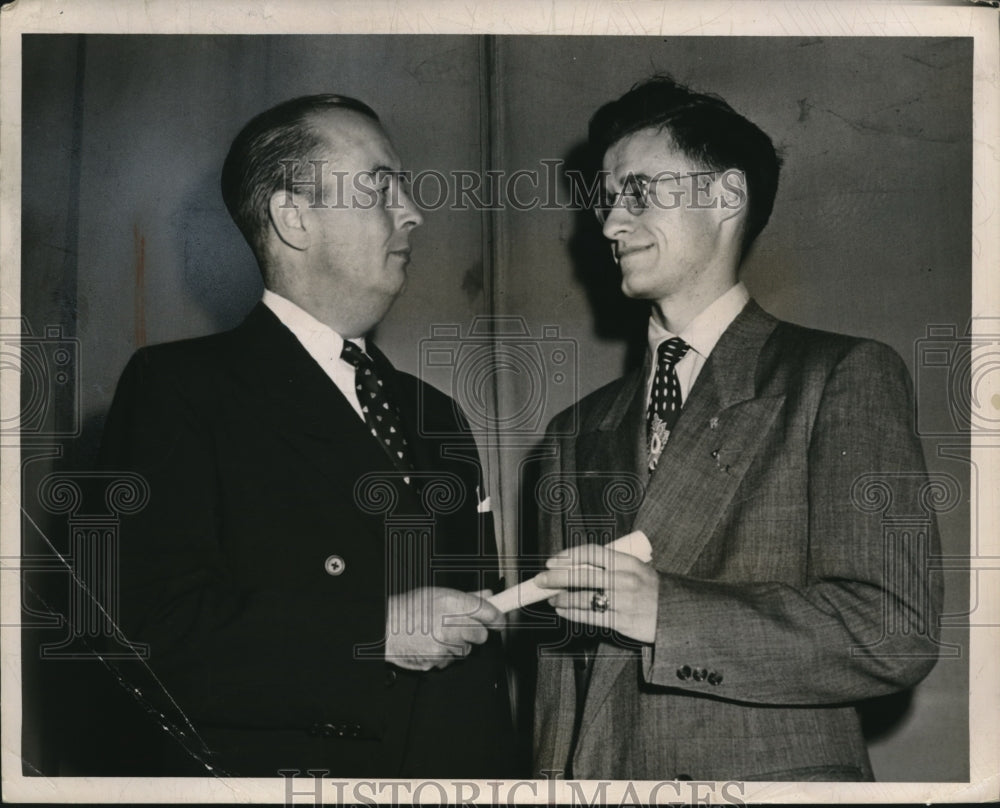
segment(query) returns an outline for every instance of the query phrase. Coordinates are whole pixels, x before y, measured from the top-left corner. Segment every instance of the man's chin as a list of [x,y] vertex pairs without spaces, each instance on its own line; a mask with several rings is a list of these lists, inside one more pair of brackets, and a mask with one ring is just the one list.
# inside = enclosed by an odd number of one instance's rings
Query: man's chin
[[406,276],[399,279],[398,283],[394,283],[387,287],[385,292],[384,309],[384,314],[388,312],[394,305],[400,296],[406,291],[407,283]]
[[642,283],[640,279],[630,279],[628,275],[623,275],[622,282],[620,287],[622,292],[626,297],[637,300],[649,300],[654,298],[652,291],[647,285]]
[[406,271],[406,266],[405,264],[398,270],[398,277],[394,285],[395,291],[393,295],[397,297],[405,291],[408,283],[408,274]]
[[628,297],[645,298],[649,290],[651,275],[655,273],[655,268],[651,266],[645,255],[637,254],[632,254],[619,263],[619,268],[622,276],[621,289]]
[[398,256],[391,253],[384,267],[384,274],[385,282],[382,288],[394,298],[403,292],[406,286],[408,277],[407,268],[409,261],[408,259],[400,260]]

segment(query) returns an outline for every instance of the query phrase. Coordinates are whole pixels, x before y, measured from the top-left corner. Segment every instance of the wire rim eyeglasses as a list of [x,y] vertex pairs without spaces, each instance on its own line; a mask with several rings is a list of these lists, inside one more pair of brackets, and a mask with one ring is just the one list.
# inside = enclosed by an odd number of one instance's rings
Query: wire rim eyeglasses
[[649,206],[649,197],[652,186],[661,181],[678,181],[685,178],[716,175],[722,172],[718,170],[678,173],[666,171],[652,178],[631,174],[627,176],[620,191],[612,195],[602,191],[593,212],[602,226],[611,215],[611,211],[619,206],[624,207],[632,216],[640,216]]

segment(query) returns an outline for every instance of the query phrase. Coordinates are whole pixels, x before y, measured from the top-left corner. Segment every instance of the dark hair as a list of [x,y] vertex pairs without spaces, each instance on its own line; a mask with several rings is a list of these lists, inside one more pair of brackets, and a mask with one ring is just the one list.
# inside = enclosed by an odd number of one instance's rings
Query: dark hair
[[[314,115],[330,109],[350,109],[378,122],[377,114],[361,101],[345,96],[330,94],[317,94],[291,99],[261,113],[248,122],[234,139],[224,163],[221,176],[222,195],[227,209],[262,264],[269,222],[269,200],[274,193],[286,188],[286,182],[299,176],[298,172],[305,162],[318,156],[319,151],[327,145],[313,125]],[[282,161],[295,160],[296,170],[290,177]]]
[[589,142],[598,165],[608,149],[624,137],[647,128],[666,130],[677,148],[689,157],[704,163],[709,169],[721,171],[733,168],[741,170],[746,176],[748,199],[747,225],[742,246],[742,255],[746,253],[769,219],[777,190],[781,161],[770,138],[757,126],[735,111],[721,97],[693,92],[666,75],[658,74],[634,86],[618,100],[605,104],[590,118]]

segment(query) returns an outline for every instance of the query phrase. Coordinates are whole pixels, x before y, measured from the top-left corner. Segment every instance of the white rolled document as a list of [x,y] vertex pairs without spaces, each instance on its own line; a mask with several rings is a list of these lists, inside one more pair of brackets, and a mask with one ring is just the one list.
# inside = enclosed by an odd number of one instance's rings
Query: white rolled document
[[[503,613],[544,600],[559,590],[542,588],[535,583],[536,579],[532,578],[492,596],[487,601]],[[634,531],[607,544],[606,548],[630,555],[644,562],[649,562],[652,558],[652,549],[647,536],[641,531]]]

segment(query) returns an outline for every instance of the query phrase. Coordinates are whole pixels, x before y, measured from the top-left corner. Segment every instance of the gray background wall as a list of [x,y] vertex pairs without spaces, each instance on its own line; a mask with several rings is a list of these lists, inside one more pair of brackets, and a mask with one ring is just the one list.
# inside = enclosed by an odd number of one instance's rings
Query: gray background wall
[[[545,169],[542,160],[575,160],[592,111],[653,71],[664,70],[699,89],[717,92],[767,130],[784,154],[785,168],[773,217],[749,259],[743,276],[755,297],[772,313],[803,324],[878,338],[898,349],[916,374],[925,415],[947,424],[946,385],[915,362],[917,344],[931,324],[954,324],[962,333],[971,313],[971,39],[479,37],[26,36],[24,40],[22,309],[37,334],[47,325],[60,325],[80,342],[80,435],[60,442],[61,460],[27,454],[24,476],[29,483],[54,464],[83,469],[91,460],[115,382],[131,351],[143,344],[207,333],[236,325],[262,291],[250,252],[224,210],[216,179],[229,142],[245,121],[268,106],[298,94],[333,91],[360,97],[376,108],[409,170]],[[494,425],[511,413],[537,406],[539,422],[617,375],[637,354],[629,342],[642,318],[617,295],[614,271],[590,214],[569,209],[430,210],[416,235],[408,289],[378,331],[378,342],[400,368],[420,373],[422,344],[434,325],[458,324],[465,335],[475,314],[520,317],[530,336],[500,339],[500,347],[563,344],[579,362],[562,383],[502,365],[486,378],[486,407]],[[875,705],[870,746],[877,775],[884,780],[962,780],[968,777],[967,631],[957,625],[943,634],[960,655],[942,660],[914,695]],[[536,440],[534,428],[486,429],[481,436],[506,554],[518,553],[520,469]],[[59,770],[41,694],[30,683],[39,663],[26,653],[25,752],[43,771]],[[968,464],[937,455],[962,440],[946,435],[924,440],[929,466],[969,484]],[[966,506],[941,517],[946,555],[967,555],[970,541]],[[970,596],[962,573],[947,575],[947,612],[962,613]],[[440,369],[426,375],[477,411],[481,406],[450,386],[458,373]],[[45,553],[34,521],[25,521],[25,548]],[[41,628],[26,633],[26,648],[52,635]],[[554,326],[558,336],[533,342]]]

